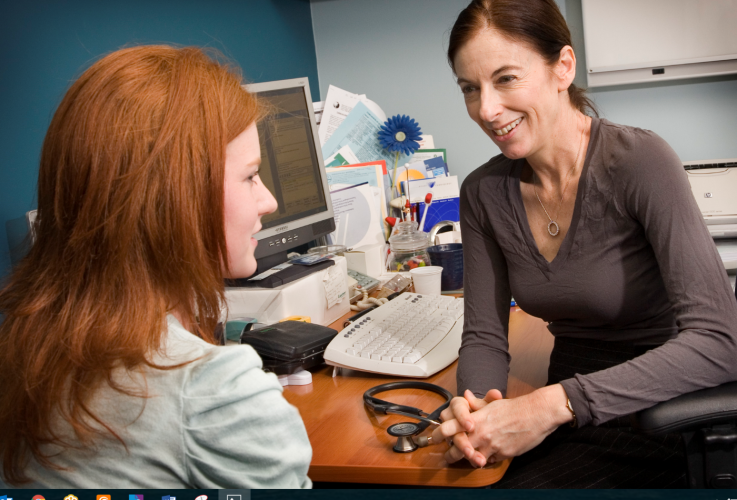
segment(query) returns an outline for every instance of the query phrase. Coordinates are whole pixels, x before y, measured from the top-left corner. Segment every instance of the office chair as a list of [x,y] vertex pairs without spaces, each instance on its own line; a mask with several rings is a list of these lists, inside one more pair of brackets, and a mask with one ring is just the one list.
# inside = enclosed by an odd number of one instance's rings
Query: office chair
[[716,387],[688,393],[639,412],[632,416],[632,427],[645,434],[654,435],[678,432],[682,436],[687,465],[688,484],[690,488],[737,488],[737,382],[731,382]]

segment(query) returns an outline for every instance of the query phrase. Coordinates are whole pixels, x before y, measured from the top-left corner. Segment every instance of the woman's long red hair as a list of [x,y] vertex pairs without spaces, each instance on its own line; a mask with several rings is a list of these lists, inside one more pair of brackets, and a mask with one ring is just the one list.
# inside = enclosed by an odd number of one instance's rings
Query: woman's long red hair
[[[37,240],[29,254],[17,267],[0,293],[0,312],[6,316],[0,328],[0,446],[5,481],[16,484],[28,481],[24,469],[32,457],[46,467],[59,467],[43,452],[47,444],[88,447],[99,435],[100,425],[117,438],[116,430],[107,426],[90,408],[91,397],[102,383],[123,391],[112,379],[112,369],[122,366],[128,369],[149,365],[150,354],[160,347],[168,312],[174,310],[203,340],[214,342],[213,334],[224,299],[223,275],[227,260],[223,220],[224,161],[226,144],[261,116],[262,110],[255,98],[242,89],[239,72],[194,47],[143,46],[118,50],[95,63],[71,86],[54,116],[44,141],[39,171]],[[75,434],[75,443],[63,441],[57,428],[59,417],[69,423]]]

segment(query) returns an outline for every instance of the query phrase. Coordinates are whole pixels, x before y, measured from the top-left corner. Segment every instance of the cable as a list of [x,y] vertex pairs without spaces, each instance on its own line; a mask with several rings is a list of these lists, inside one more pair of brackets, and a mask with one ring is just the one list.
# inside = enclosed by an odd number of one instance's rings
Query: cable
[[390,300],[386,298],[376,299],[378,298],[369,297],[367,291],[363,289],[363,298],[354,304],[350,306],[351,310],[358,311],[364,310],[370,308],[377,306],[381,306]]

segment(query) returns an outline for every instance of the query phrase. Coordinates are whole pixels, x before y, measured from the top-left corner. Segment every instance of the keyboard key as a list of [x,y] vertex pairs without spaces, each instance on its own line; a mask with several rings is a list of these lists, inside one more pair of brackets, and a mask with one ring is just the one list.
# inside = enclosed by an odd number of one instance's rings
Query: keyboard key
[[414,350],[413,351],[404,357],[403,360],[404,363],[414,363],[419,360],[422,356],[418,351]]

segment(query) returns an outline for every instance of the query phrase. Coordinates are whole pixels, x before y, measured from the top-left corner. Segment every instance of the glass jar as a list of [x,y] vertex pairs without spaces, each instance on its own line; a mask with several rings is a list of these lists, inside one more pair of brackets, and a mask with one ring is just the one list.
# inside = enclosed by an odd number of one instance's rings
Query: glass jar
[[389,259],[388,270],[392,272],[409,271],[414,268],[427,266],[431,265],[427,249],[429,245],[429,241],[426,233],[418,230],[418,223],[415,221],[404,221],[396,224],[392,235],[389,239],[391,253]]

